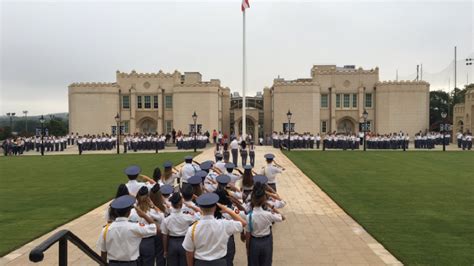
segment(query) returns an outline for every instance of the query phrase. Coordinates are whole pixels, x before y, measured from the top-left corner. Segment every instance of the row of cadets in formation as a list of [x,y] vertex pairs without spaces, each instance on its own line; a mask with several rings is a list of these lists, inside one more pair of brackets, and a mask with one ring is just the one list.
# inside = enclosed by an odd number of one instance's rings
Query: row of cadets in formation
[[315,145],[318,150],[320,146],[322,138],[319,133],[315,136],[308,132],[302,133],[304,134],[292,133],[290,135],[290,139],[288,140],[288,133],[282,133],[272,132],[272,144],[274,148],[288,148],[289,145],[291,149],[314,149]]
[[117,143],[117,139],[116,135],[112,135],[105,134],[101,135],[89,135],[79,136],[77,139],[76,143],[78,147],[79,156],[80,155],[81,155],[83,151],[90,151],[107,150],[111,150],[115,148]]
[[[23,137],[9,138],[4,140],[1,145],[3,152],[5,156],[12,155],[20,155],[26,152],[33,151],[40,152],[42,143],[41,137],[36,136],[34,137]],[[43,138],[43,142],[45,151],[50,152],[60,152],[65,150],[68,146],[67,141],[67,136],[49,136]]]
[[370,149],[408,149],[409,147],[410,138],[409,134],[400,132],[399,133],[385,134],[386,135],[380,134],[370,134],[366,136],[367,142],[367,148]]
[[[429,132],[425,134],[421,132],[415,134],[414,143],[414,147],[417,149],[434,149],[436,145],[443,145],[443,134],[442,134],[438,132]],[[444,142],[445,145],[449,145],[451,137],[451,133],[445,133]]]
[[183,150],[194,149],[195,147],[198,149],[204,149],[209,141],[209,139],[207,135],[203,135],[198,133],[195,139],[194,135],[186,135],[178,136],[176,139],[176,145],[178,149],[185,149]]
[[255,148],[254,143],[251,139],[249,142],[240,138],[234,138],[229,144],[225,143],[222,145],[216,145],[215,153],[221,154],[226,162],[230,162],[230,156],[232,156],[232,161],[235,166],[238,166],[239,158],[240,157],[241,166],[246,166],[248,161],[248,163],[253,166],[255,165]]
[[468,131],[469,132],[461,133],[463,132],[458,132],[457,135],[456,135],[458,148],[462,149],[463,150],[471,150],[473,145],[473,140],[472,133]]
[[[174,179],[178,179],[177,172],[181,172],[182,186],[173,187],[163,175],[157,175],[150,178],[140,174],[140,168],[134,165],[124,170],[129,179],[129,183],[120,185],[115,198],[106,213],[107,224],[99,236],[97,244],[102,256],[111,265],[220,265],[224,266],[233,265],[235,250],[234,234],[240,233],[240,239],[246,244],[248,265],[271,265],[272,261],[273,240],[271,228],[275,222],[280,222],[285,219],[278,210],[286,204],[268,182],[275,182],[275,175],[270,179],[263,175],[254,175],[250,165],[246,165],[241,176],[232,174],[234,169],[232,163],[224,164],[225,174],[218,167],[218,163],[207,161],[198,165],[193,163],[192,158],[186,157],[184,166],[178,171],[168,162],[163,165],[165,169],[176,170]],[[276,173],[272,167],[273,155],[266,154],[267,165],[261,169],[271,175]],[[243,187],[238,189],[234,181],[242,179]],[[194,175],[187,177],[191,168],[196,171]],[[137,182],[139,176],[146,182]]]
[[127,151],[133,151],[135,152],[145,150],[151,150],[156,151],[165,149],[166,136],[162,134],[160,135],[156,133],[154,134],[141,134],[137,133],[133,135],[126,135],[123,140],[124,153],[127,153]]

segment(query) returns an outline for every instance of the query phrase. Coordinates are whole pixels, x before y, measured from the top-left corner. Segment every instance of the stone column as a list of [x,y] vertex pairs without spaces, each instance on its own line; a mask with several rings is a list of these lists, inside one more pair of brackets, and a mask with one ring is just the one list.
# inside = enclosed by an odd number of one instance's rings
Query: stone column
[[330,110],[331,108],[330,117],[330,132],[336,131],[337,130],[336,119],[336,90],[334,86],[333,86],[330,92],[331,94],[331,103]]
[[359,117],[358,120],[359,124],[361,122],[361,118],[363,114],[364,110],[364,103],[365,91],[365,87],[362,86],[358,88],[358,113]]
[[133,84],[130,90],[130,108],[131,112],[130,117],[130,121],[129,125],[130,129],[129,130],[131,134],[137,132],[136,122],[135,117],[136,119],[136,110],[137,106],[136,97],[136,90],[134,86]]

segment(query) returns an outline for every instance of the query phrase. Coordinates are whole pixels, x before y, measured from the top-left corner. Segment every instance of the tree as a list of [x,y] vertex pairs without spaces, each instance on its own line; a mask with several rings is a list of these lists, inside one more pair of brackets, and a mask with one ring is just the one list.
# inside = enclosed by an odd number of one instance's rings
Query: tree
[[47,128],[49,132],[49,135],[59,136],[63,136],[67,134],[68,132],[68,124],[61,118],[56,117],[52,116],[49,121],[45,124],[45,128]]
[[[430,94],[430,127],[431,129],[435,129],[437,124],[442,121],[441,112],[445,112],[448,114],[452,114],[451,110],[452,106],[451,104],[452,100],[448,92],[442,91],[443,90],[438,90],[436,91],[431,91]],[[447,119],[450,120],[449,116]]]

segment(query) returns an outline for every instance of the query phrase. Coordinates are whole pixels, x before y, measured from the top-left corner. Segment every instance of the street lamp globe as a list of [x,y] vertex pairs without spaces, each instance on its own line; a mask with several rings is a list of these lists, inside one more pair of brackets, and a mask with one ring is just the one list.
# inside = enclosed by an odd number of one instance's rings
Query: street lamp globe
[[444,120],[445,117],[446,119],[447,113],[443,111],[441,114],[441,116]]
[[115,121],[118,123],[120,119],[120,117],[118,113],[117,113],[115,117]]
[[288,110],[287,115],[288,120],[291,120],[292,114],[290,110]]
[[43,115],[42,114],[39,120],[41,124],[44,124],[45,120]]
[[364,108],[363,117],[365,121],[368,117],[368,113]]
[[195,111],[194,112],[192,116],[193,121],[196,122],[198,116],[197,115]]

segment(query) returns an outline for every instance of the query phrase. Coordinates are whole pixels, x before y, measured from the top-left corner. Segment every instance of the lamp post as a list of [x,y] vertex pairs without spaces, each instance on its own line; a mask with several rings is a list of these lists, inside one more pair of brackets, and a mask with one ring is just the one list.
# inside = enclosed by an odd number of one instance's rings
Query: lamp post
[[446,151],[446,147],[445,136],[446,128],[447,124],[445,123],[445,119],[447,115],[447,113],[443,111],[441,114],[441,116],[443,119],[443,121],[441,125],[442,135],[443,133],[443,151]]
[[10,123],[10,131],[13,132],[13,117],[14,117],[16,113],[9,113],[5,114],[9,117]]
[[118,113],[117,114],[115,117],[115,120],[117,124],[116,133],[117,139],[116,143],[117,149],[117,154],[120,154],[120,117]]
[[25,132],[27,135],[28,131],[27,122],[27,117],[28,111],[26,110],[24,110],[23,113],[25,116]]
[[366,151],[366,138],[367,126],[367,122],[368,114],[366,110],[367,109],[364,109],[363,116],[364,122],[363,127],[364,137],[363,146],[364,144],[363,150]]
[[41,124],[41,154],[43,157],[44,153],[44,126],[45,120],[43,115],[42,114],[39,120]]
[[197,126],[196,124],[198,115],[197,115],[195,111],[194,112],[192,116],[192,117],[194,124],[194,152],[198,151],[197,150],[197,144],[196,140],[197,134]]
[[288,151],[292,150],[291,149],[291,142],[290,138],[291,132],[291,123],[290,125],[292,114],[290,110],[288,110],[287,114],[288,122],[288,126],[287,124],[288,128],[287,130],[288,132]]

